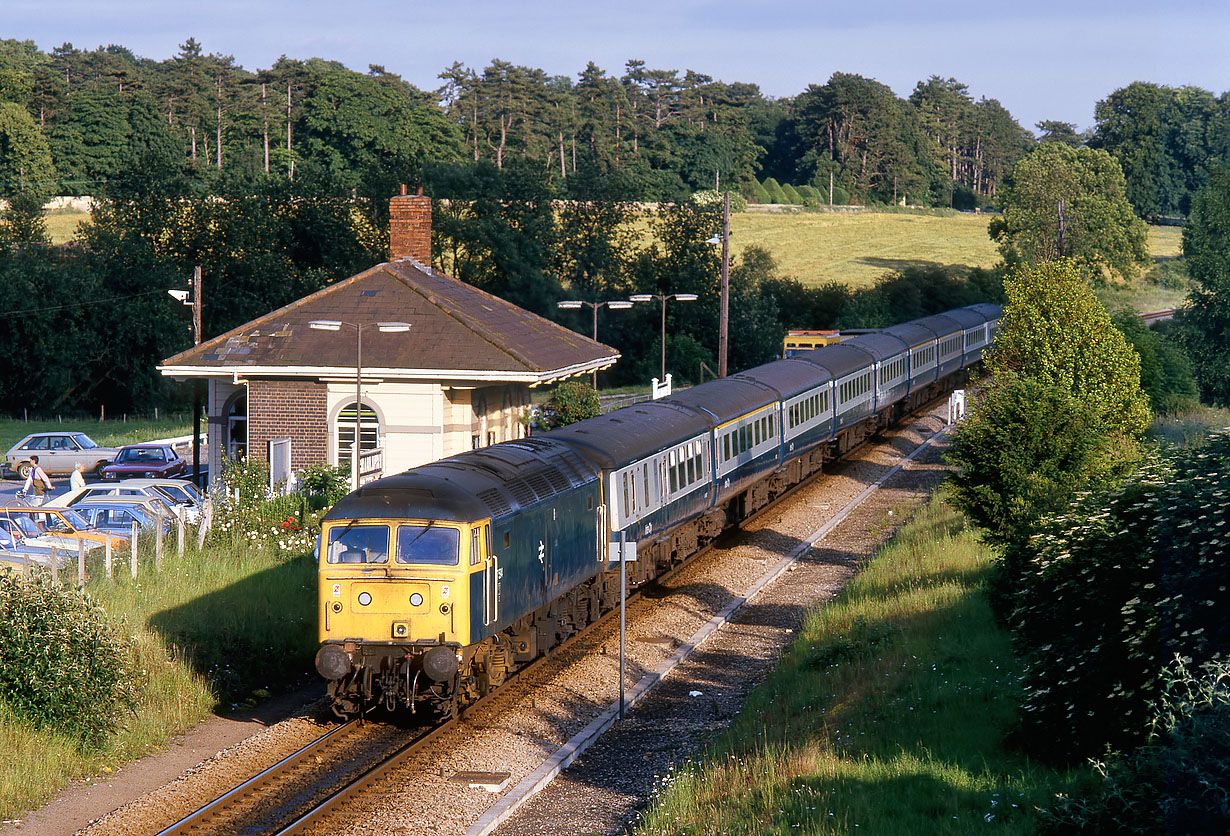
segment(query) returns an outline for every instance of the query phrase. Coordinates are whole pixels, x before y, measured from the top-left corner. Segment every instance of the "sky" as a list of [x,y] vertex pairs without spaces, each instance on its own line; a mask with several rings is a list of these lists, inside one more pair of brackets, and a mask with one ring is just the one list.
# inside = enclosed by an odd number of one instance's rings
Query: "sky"
[[1040,0],[924,3],[917,0],[618,0],[557,2],[545,0],[285,0],[0,0],[0,37],[34,41],[45,52],[66,42],[85,49],[118,43],[141,57],[162,60],[173,56],[190,36],[202,44],[203,52],[231,55],[249,71],[269,67],[282,55],[298,59],[322,57],[362,72],[375,63],[427,91],[439,87],[438,73],[458,61],[479,71],[494,58],[574,77],[590,61],[618,77],[629,59],[642,59],[649,68],[694,70],[722,81],[756,83],[767,96],[790,97],[840,71],[877,79],[904,97],[931,75],[958,79],[975,98],[997,98],[1026,129],[1045,119],[1074,123],[1080,131],[1093,125],[1096,102],[1135,80],[1202,87],[1218,94],[1230,90],[1230,2],[1219,0]]

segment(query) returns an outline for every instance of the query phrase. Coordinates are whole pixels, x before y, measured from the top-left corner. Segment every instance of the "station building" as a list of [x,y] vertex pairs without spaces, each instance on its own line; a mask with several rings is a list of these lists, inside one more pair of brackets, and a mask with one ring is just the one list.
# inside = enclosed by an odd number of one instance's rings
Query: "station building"
[[[407,194],[391,198],[390,261],[339,282],[163,361],[158,370],[175,380],[205,379],[208,391],[209,472],[220,473],[224,457],[274,460],[294,472],[309,464],[350,462],[357,415],[363,480],[400,471],[466,450],[525,436],[531,388],[609,367],[620,357],[617,351],[431,268],[431,202],[428,196]],[[361,402],[356,402],[356,371],[361,351]],[[383,328],[380,323],[406,323],[409,329]]]

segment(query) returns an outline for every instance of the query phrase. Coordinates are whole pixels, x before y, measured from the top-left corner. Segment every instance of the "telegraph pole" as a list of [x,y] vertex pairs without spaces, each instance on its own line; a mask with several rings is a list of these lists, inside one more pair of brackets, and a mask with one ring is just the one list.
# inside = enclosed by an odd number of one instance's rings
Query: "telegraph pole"
[[722,240],[722,259],[720,307],[719,356],[719,365],[718,376],[723,378],[727,376],[728,333],[729,317],[729,238],[730,234],[729,217],[729,192],[724,194]]
[[[200,488],[200,420],[202,401],[201,387],[202,381],[198,379],[193,382],[194,401],[193,412],[193,484]],[[202,267],[198,265],[194,268],[192,313],[193,323],[194,346],[198,346],[201,342],[202,324],[201,314],[202,308]],[[213,440],[214,444],[222,443],[222,438],[218,438]]]

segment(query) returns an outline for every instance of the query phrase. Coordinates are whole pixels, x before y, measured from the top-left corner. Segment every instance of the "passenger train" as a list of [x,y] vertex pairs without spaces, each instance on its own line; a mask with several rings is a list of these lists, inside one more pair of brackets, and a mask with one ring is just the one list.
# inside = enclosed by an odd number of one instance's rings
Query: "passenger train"
[[315,659],[337,714],[350,717],[382,706],[391,711],[428,709],[446,717],[500,684],[513,670],[548,651],[619,603],[621,550],[630,585],[650,581],[868,437],[958,385],[992,342],[999,324],[1000,307],[982,303],[883,329],[535,436],[473,450],[367,484],[338,502],[323,519],[319,565],[319,650]]

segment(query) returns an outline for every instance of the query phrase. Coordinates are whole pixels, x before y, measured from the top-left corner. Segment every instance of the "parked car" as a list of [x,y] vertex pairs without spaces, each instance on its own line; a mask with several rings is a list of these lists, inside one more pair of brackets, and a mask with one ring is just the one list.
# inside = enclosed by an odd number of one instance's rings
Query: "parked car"
[[114,461],[101,469],[101,475],[104,480],[116,480],[130,478],[169,478],[182,475],[187,469],[186,463],[169,444],[135,444],[122,447],[116,455]]
[[[15,535],[0,525],[0,572],[19,574],[30,564],[50,568],[52,557],[52,547],[35,545],[34,540],[24,537],[19,534]],[[59,570],[69,569],[70,556],[61,550],[57,562]]]
[[200,519],[205,499],[193,485],[185,480],[165,479],[127,479],[117,482],[94,483],[56,496],[47,502],[44,507],[76,507],[82,502],[117,497],[155,498],[168,504],[172,516],[176,506],[183,507],[186,522],[195,523]]
[[[79,542],[84,542],[87,550],[102,546],[107,538],[106,533],[94,530],[87,521],[70,508],[9,506],[0,509],[0,527],[4,527],[10,534],[21,537],[27,545],[52,547],[59,550],[76,552]],[[113,547],[123,547],[129,541],[123,537],[111,537]]]
[[17,474],[20,478],[25,479],[31,467],[30,456],[37,454],[41,468],[50,475],[64,475],[72,472],[78,462],[84,463],[86,471],[97,473],[116,457],[118,448],[100,446],[82,432],[40,432],[29,434],[6,452],[3,464],[6,470]]
[[96,530],[126,537],[130,536],[134,521],[140,530],[152,530],[160,526],[164,534],[171,532],[174,519],[168,509],[159,511],[153,502],[166,507],[160,500],[152,500],[133,497],[112,497],[83,502],[72,508],[80,515]]

